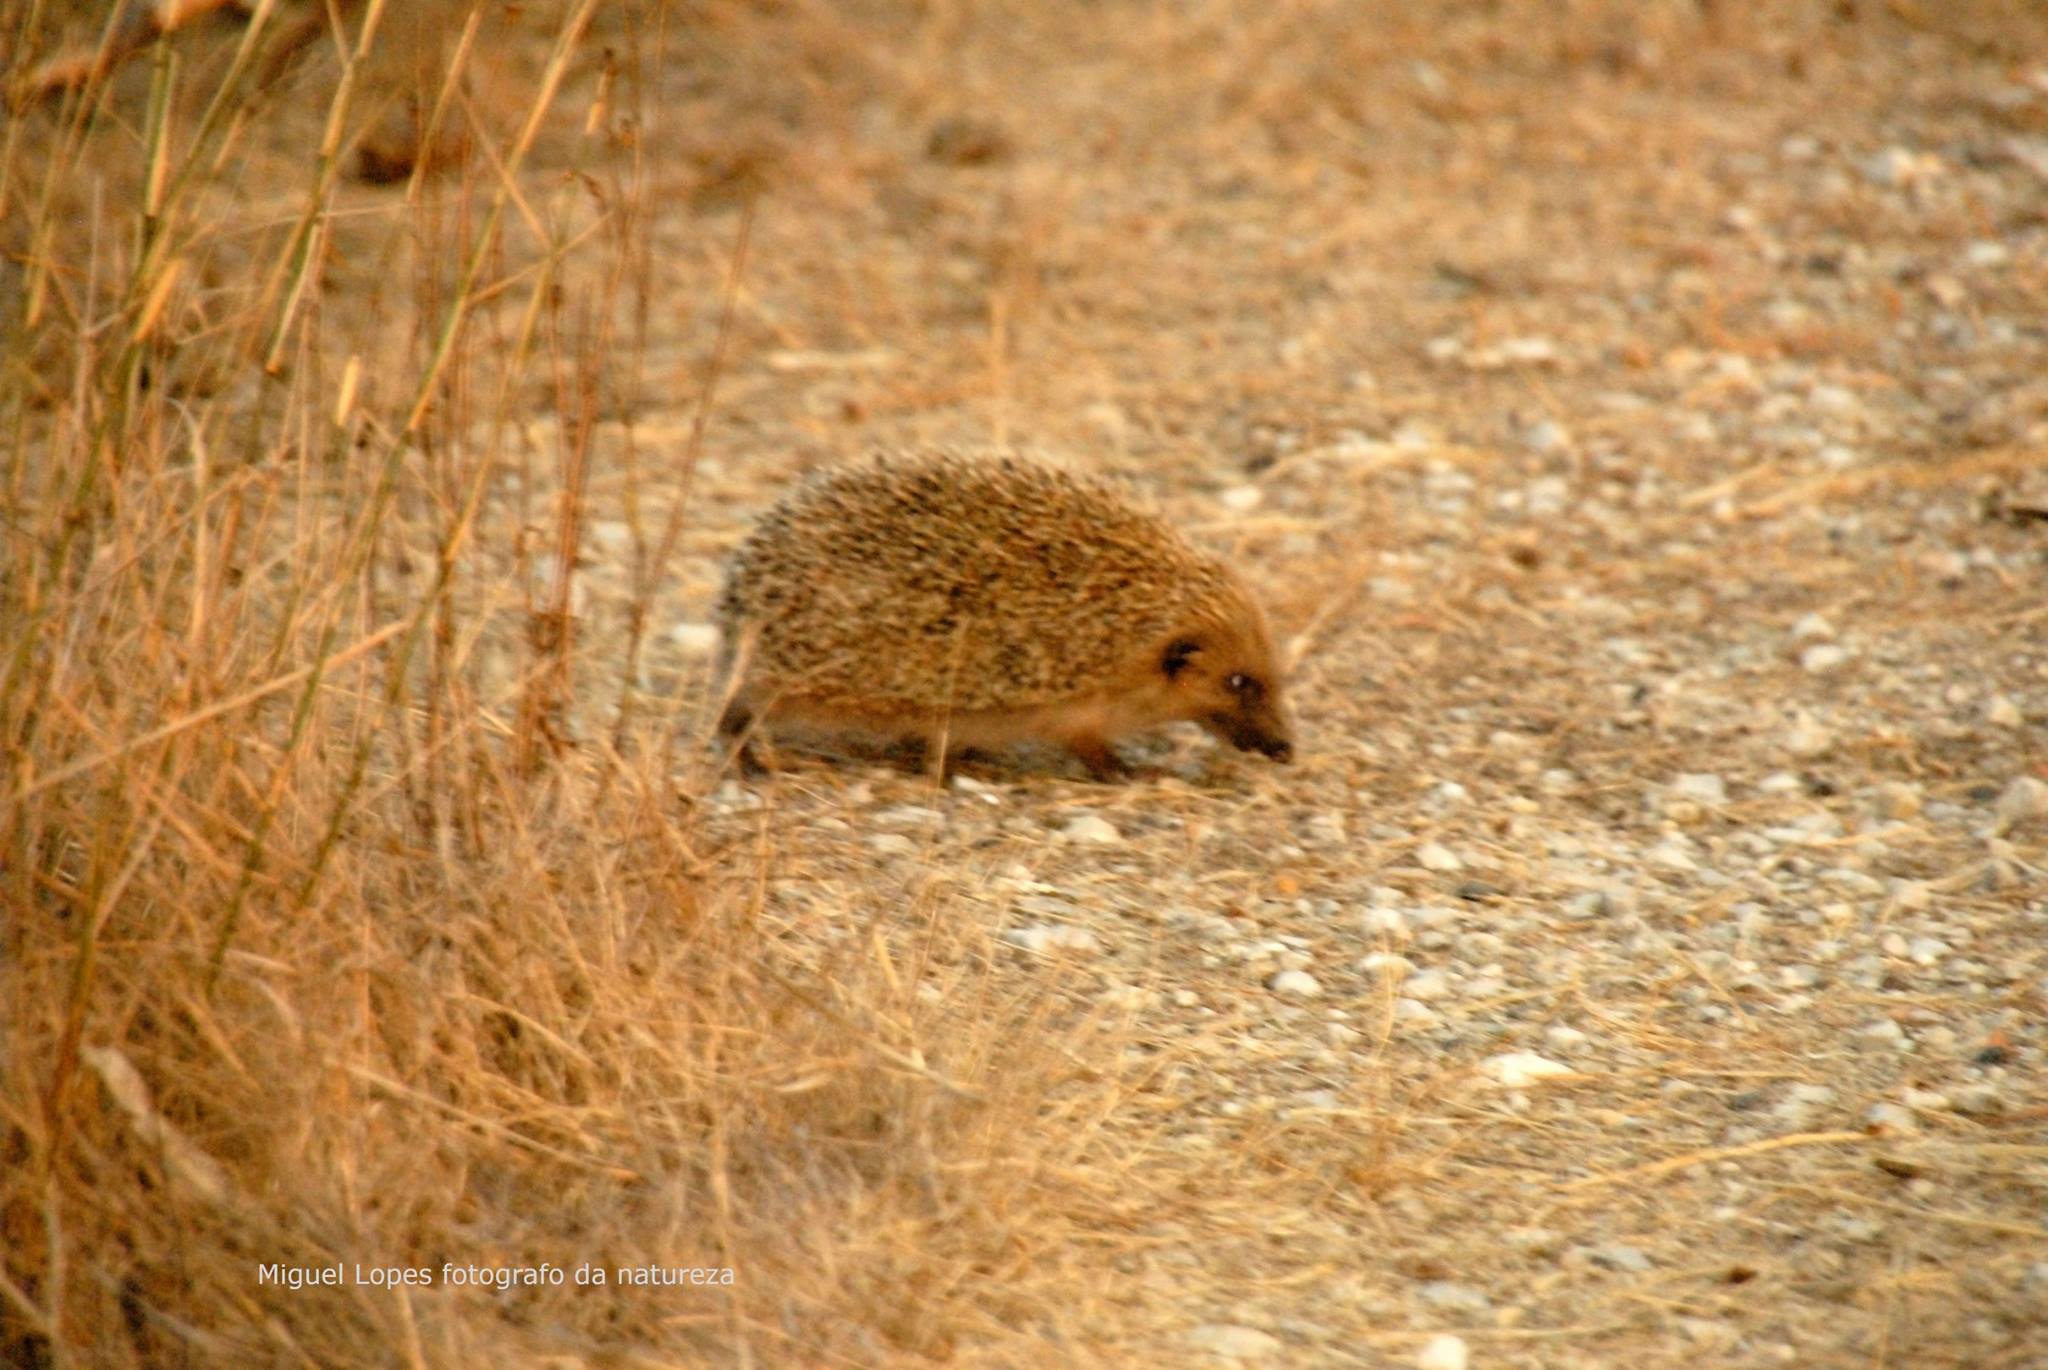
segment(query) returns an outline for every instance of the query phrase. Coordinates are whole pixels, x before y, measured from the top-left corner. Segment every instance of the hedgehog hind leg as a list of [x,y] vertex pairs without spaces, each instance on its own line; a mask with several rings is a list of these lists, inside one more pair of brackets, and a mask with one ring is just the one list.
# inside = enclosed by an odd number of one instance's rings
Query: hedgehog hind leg
[[755,731],[756,717],[754,710],[741,698],[736,696],[725,705],[716,726],[716,732],[727,762],[736,766],[743,777],[753,779],[772,774],[775,769]]
[[754,711],[742,699],[735,697],[727,703],[721,713],[716,726],[717,735],[722,739],[729,740],[745,736],[752,729],[754,722]]
[[744,779],[760,779],[775,775],[777,768],[767,746],[752,737],[743,737],[727,749],[727,757]]

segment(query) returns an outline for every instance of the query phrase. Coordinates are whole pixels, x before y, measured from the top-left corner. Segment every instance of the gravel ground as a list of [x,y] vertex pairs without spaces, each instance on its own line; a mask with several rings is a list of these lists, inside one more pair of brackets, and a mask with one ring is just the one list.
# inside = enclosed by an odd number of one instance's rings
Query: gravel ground
[[[1010,976],[1052,976],[1078,1012],[1126,1016],[1136,1113],[1184,1153],[1287,1172],[1273,1202],[1156,1213],[1126,1272],[1134,1329],[1118,1354],[1290,1363],[2048,1365],[2048,1101],[2039,1064],[2048,1046],[2048,600],[2048,381],[2048,67],[2015,56],[2041,26],[2013,21],[2005,47],[1880,19],[1751,36],[1673,26],[1582,60],[1416,34],[1378,48],[1314,10],[1261,39],[1297,73],[1266,90],[1204,96],[1225,37],[1187,33],[1187,70],[1143,72],[1132,57],[1160,34],[1080,57],[1041,31],[959,37],[982,102],[970,127],[904,103],[847,140],[846,163],[784,151],[753,238],[738,344],[698,474],[698,513],[649,688],[698,679],[717,555],[792,472],[872,443],[957,437],[1031,440],[1130,475],[1266,587],[1296,651],[1302,763],[1282,771],[1178,735],[1151,748],[1167,779],[1100,788],[1039,759],[969,772],[944,792],[887,765],[823,761],[711,796],[711,830],[745,833],[765,805],[781,843],[769,908],[790,937],[852,936],[857,902],[937,885],[949,918],[985,920]],[[688,290],[713,290],[737,215],[715,206],[681,225]],[[1389,96],[1356,109],[1303,54],[1325,40]],[[593,555],[584,580],[593,634],[630,595],[618,558]],[[704,348],[700,318],[650,343],[651,370]]]
[[[2048,1366],[2048,1028],[2048,313],[2048,29],[2013,8],[1777,7],[1757,26],[1660,7],[1511,38],[1488,20],[1353,26],[1327,5],[1256,23],[1156,17],[1084,45],[1054,21],[960,22],[947,71],[833,65],[788,109],[676,76],[677,127],[673,198],[695,209],[657,226],[657,298],[715,300],[742,226],[731,179],[764,185],[680,560],[641,685],[655,697],[701,683],[719,555],[794,473],[880,442],[1027,440],[1131,477],[1265,588],[1295,651],[1301,763],[1284,771],[1178,734],[1149,745],[1162,780],[1096,787],[1042,757],[970,769],[949,789],[870,760],[807,760],[768,784],[720,783],[704,806],[711,835],[743,842],[765,810],[778,841],[766,908],[782,936],[824,945],[869,933],[863,910],[916,896],[988,929],[1001,976],[1046,979],[1073,1014],[1126,1022],[1129,1110],[1105,1124],[1215,1164],[1215,1193],[1144,1207],[1100,1348],[1109,1359],[1504,1366],[1672,1364]],[[663,475],[599,460],[579,600],[589,669],[600,678],[630,597],[627,502],[675,496]],[[675,450],[689,431],[716,310],[657,315],[643,370],[676,397],[634,416],[642,451]],[[930,965],[922,992],[953,993],[960,967]]]

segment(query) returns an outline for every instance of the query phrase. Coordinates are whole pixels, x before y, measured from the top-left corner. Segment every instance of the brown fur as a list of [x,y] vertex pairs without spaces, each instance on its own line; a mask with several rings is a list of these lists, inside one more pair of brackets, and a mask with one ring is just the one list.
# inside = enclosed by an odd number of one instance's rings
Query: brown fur
[[1177,721],[1195,721],[1231,745],[1286,760],[1293,749],[1280,669],[1262,613],[1233,572],[1108,483],[1015,455],[974,458],[944,452],[875,457],[824,473],[798,488],[769,513],[732,559],[720,610],[730,702],[720,729],[739,740],[758,726],[920,741],[936,766],[947,753],[1037,740],[1063,745],[1101,779],[1125,769],[1110,744],[1119,737]]

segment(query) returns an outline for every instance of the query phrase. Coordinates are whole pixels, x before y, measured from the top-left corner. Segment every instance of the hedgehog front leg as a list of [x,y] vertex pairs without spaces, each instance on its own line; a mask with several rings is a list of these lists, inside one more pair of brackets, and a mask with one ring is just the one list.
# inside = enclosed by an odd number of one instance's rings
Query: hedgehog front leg
[[922,773],[935,784],[947,785],[961,772],[961,766],[990,763],[994,755],[982,747],[958,744],[935,733],[905,738],[899,744],[901,760],[906,769]]
[[1068,735],[1063,741],[1067,748],[1087,769],[1094,780],[1103,783],[1110,783],[1128,778],[1132,772],[1128,764],[1118,755],[1100,734]]
[[948,746],[949,739],[943,729],[918,739],[917,765],[933,785],[942,787],[948,784],[958,755]]
[[939,730],[916,739],[916,765],[933,784],[941,786],[949,784],[963,762],[970,762],[984,756],[974,748],[961,746],[953,741],[948,731]]

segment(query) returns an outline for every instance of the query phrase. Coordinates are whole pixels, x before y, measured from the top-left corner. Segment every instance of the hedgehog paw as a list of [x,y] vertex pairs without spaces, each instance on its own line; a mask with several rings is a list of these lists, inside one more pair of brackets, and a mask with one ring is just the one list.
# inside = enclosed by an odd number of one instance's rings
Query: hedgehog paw
[[1068,749],[1087,769],[1092,779],[1099,783],[1113,783],[1126,780],[1132,777],[1132,768],[1101,738],[1082,738],[1067,740]]
[[968,746],[942,747],[932,742],[920,742],[916,748],[912,767],[920,771],[935,784],[946,786],[966,767],[987,765],[994,759],[991,753],[981,748]]
[[774,775],[777,769],[762,749],[750,737],[731,749],[729,759],[743,779],[758,780]]

